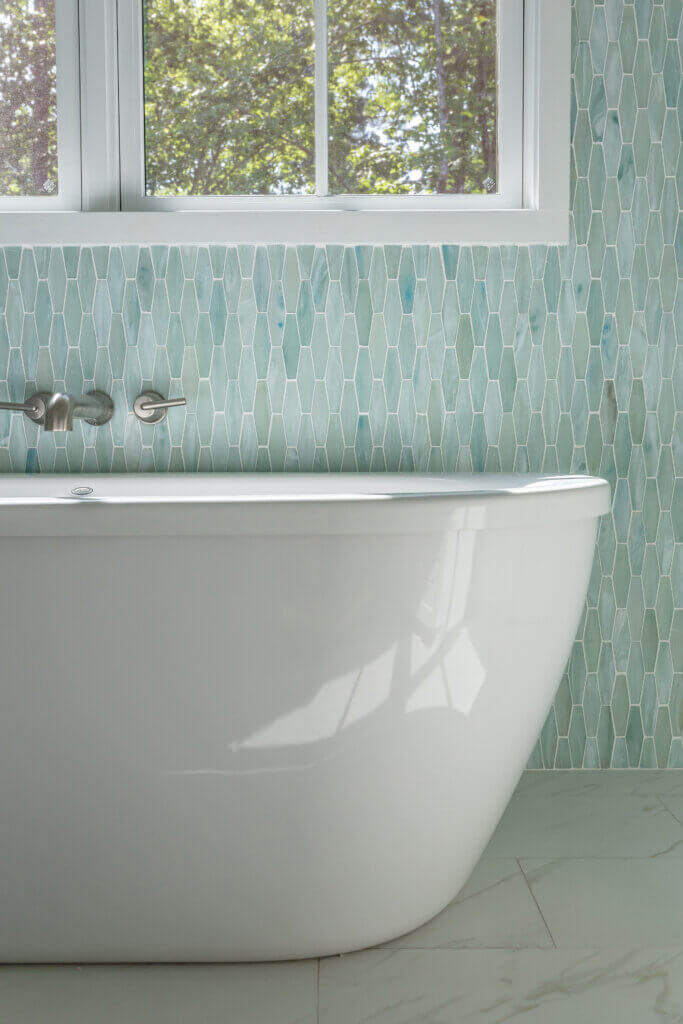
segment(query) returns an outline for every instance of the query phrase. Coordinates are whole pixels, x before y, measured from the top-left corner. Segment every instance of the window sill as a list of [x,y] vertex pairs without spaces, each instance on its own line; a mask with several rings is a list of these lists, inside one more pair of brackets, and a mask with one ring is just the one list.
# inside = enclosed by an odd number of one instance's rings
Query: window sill
[[257,211],[145,212],[0,212],[0,245],[185,244],[266,244],[279,243],[302,244],[443,244],[564,244],[568,241],[569,217],[565,210],[500,209],[488,211],[462,210],[420,212],[374,211]]

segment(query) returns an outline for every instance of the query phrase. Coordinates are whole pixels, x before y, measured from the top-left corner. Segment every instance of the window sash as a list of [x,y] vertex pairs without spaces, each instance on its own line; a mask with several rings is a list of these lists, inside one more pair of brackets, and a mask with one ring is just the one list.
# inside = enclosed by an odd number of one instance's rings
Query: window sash
[[142,0],[119,0],[118,8],[121,208],[127,211],[193,211],[212,210],[265,212],[278,210],[301,211],[360,211],[490,210],[517,209],[522,206],[523,186],[524,0],[497,0],[498,57],[498,170],[497,193],[489,195],[469,194],[412,196],[362,195],[328,195],[327,0],[314,0],[315,64],[314,68],[315,194],[303,196],[251,196],[247,195],[158,197],[145,195],[145,172],[143,30]]
[[57,137],[58,193],[48,196],[0,196],[0,210],[8,212],[26,210],[37,211],[52,211],[81,209],[80,106],[78,0],[55,0],[55,22]]

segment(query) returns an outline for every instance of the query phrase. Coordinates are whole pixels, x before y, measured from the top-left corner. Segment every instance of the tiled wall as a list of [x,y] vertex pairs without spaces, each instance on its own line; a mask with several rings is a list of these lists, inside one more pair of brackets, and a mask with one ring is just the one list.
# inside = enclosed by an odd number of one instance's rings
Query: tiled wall
[[[0,471],[239,470],[531,470],[599,473],[610,479],[614,495],[613,516],[603,520],[586,612],[568,670],[531,762],[536,767],[683,767],[683,237],[681,225],[681,1],[575,0],[574,15],[572,241],[563,248],[340,247],[0,249],[0,394],[19,400],[35,386],[79,392],[94,386],[112,392],[118,412],[105,428],[77,427],[71,435],[40,434],[24,417],[0,412]],[[158,428],[142,427],[127,411],[143,385],[188,398],[188,408],[175,410]]]

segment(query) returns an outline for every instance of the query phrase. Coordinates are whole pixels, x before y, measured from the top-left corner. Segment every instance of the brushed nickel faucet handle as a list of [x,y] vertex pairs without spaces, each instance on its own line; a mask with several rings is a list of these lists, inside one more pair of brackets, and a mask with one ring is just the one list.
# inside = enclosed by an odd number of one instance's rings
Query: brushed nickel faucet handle
[[26,399],[25,402],[0,402],[0,410],[23,412],[35,423],[42,424],[45,414],[47,403],[51,397],[51,394],[39,392]]
[[187,401],[184,397],[169,399],[164,398],[160,393],[150,390],[139,395],[134,402],[133,410],[138,419],[144,423],[155,424],[161,422],[166,417],[167,409],[186,405]]

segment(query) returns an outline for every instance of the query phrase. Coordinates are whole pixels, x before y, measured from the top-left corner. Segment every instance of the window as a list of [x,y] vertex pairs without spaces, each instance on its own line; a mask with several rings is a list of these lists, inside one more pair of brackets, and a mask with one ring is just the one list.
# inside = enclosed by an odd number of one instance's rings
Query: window
[[31,209],[79,208],[80,202],[80,151],[78,105],[77,67],[73,45],[69,46],[69,33],[77,35],[77,12],[75,3],[60,1],[59,28],[55,24],[55,0],[0,0],[0,209],[12,209],[29,198]]
[[[23,241],[548,242],[566,239],[568,215],[569,139],[569,0],[117,0],[0,0],[1,79],[0,84],[0,243],[21,226]],[[30,222],[28,212],[73,211],[73,216]]]

